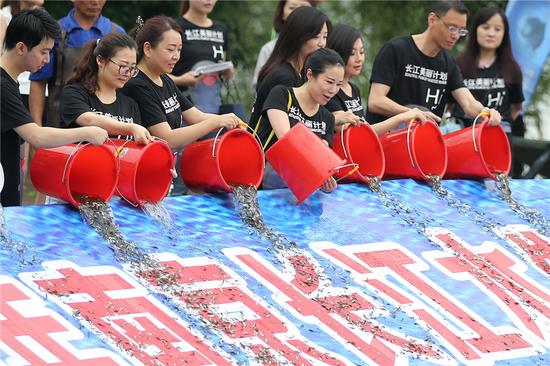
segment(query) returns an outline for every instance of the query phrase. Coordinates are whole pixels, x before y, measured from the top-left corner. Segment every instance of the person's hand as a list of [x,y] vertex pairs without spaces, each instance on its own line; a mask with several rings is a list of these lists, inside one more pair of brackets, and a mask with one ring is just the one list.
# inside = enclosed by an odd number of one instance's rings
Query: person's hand
[[[353,126],[358,126],[363,120],[362,118],[349,111],[336,111],[338,112],[334,112],[335,119],[335,123],[336,127],[343,125],[350,124],[355,125]],[[346,128],[345,126],[344,129]]]
[[501,122],[501,117],[500,113],[496,110],[491,108],[491,109],[488,110],[489,114],[489,119],[488,117],[489,122],[488,125],[492,126],[499,125]]
[[175,168],[171,168],[170,171],[171,174],[173,178],[177,178],[178,175],[176,170]]
[[99,127],[95,126],[85,126],[87,127],[82,127],[80,128],[85,129],[85,133],[86,137],[83,139],[94,145],[99,145],[103,144],[106,139],[108,138],[108,134],[107,131]]
[[322,192],[329,193],[335,190],[337,186],[337,182],[332,176],[324,182],[320,188]]
[[131,126],[131,132],[136,142],[137,143],[141,145],[145,145],[153,141],[153,139],[148,130],[144,127],[138,124],[132,123]]
[[401,116],[404,121],[416,120],[423,124],[430,120],[433,120],[430,115],[432,115],[438,118],[440,118],[434,115],[430,112],[424,112],[417,108],[413,108],[408,111],[403,113]]
[[233,113],[226,113],[228,114],[219,115],[219,118],[217,118],[218,128],[224,128],[231,129],[236,128],[241,126],[241,119]]
[[230,68],[230,69],[225,70],[222,72],[221,73],[221,77],[226,80],[228,80],[234,77],[236,73],[236,72],[234,68]]
[[180,85],[188,86],[193,87],[197,86],[200,81],[206,76],[205,74],[195,75],[194,71],[189,71],[176,78],[178,79],[177,80],[177,84]]

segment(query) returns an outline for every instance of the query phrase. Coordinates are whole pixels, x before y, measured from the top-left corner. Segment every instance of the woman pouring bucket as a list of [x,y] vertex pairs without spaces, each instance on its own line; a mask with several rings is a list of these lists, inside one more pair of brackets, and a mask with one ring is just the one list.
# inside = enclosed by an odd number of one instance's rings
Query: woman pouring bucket
[[[212,131],[222,127],[231,129],[239,126],[239,118],[232,114],[218,116],[204,113],[195,108],[179,91],[167,75],[179,57],[181,38],[177,24],[169,17],[154,17],[135,29],[137,43],[127,35],[114,33],[88,45],[80,62],[75,69],[76,73],[70,81],[72,85],[66,87],[62,104],[62,120],[69,127],[80,125],[96,125],[104,128],[112,135],[132,135],[136,141],[119,143],[114,149],[118,158],[120,152],[126,153],[130,147],[140,144],[148,144],[154,140],[153,135],[166,142],[168,149],[177,150]],[[174,164],[171,159],[170,166],[164,171],[169,173]],[[183,120],[191,124],[187,127],[182,127]],[[143,162],[144,165],[153,166],[155,162]],[[168,188],[162,190],[161,199],[165,195]],[[159,175],[154,175],[149,179],[158,180]],[[126,85],[122,94],[117,91]],[[153,186],[154,182],[142,185]],[[70,164],[66,164],[64,174]],[[106,201],[110,196],[104,195]],[[139,105],[133,99],[138,100]]]

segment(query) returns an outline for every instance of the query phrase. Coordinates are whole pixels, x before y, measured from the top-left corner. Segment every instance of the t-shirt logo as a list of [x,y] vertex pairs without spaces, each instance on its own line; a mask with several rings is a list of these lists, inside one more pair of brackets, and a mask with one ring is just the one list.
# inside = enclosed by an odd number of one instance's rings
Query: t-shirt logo
[[306,118],[302,115],[298,107],[292,106],[291,107],[288,113],[289,118],[293,119],[304,124],[307,128],[313,132],[318,134],[325,135],[326,133],[327,125],[325,121],[313,121]]
[[201,29],[186,29],[185,32],[185,36],[187,41],[207,41],[219,43],[224,43],[224,36],[222,31],[218,31]]
[[346,107],[346,110],[350,112],[354,112],[363,110],[363,107],[360,101],[360,98],[358,97],[354,99],[345,100],[344,102]]
[[179,108],[180,108],[180,104],[177,98],[177,95],[175,91],[174,94],[170,97],[162,101],[162,104],[165,110],[165,114],[168,114]]
[[447,72],[439,71],[411,64],[407,64],[405,67],[405,72],[404,76],[407,77],[421,80],[435,84],[440,84],[447,85],[448,74]]

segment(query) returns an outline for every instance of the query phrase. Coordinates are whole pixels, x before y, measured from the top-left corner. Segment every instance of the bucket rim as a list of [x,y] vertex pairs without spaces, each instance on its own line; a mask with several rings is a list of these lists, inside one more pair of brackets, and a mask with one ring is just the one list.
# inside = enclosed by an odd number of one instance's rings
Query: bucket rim
[[[70,188],[70,172],[73,165],[78,154],[78,151],[68,158],[67,166],[65,174],[62,178],[64,181],[64,188],[70,203],[75,207],[78,207],[81,203],[76,200],[72,194]],[[107,146],[103,145],[95,145],[87,144],[81,147],[75,144],[69,144],[68,146],[73,146],[77,149],[83,150],[87,148],[92,148],[96,147],[106,151],[113,160],[115,170],[117,170],[119,162],[112,152]],[[107,198],[102,198],[106,203],[112,197],[117,187],[119,179],[119,175],[118,172],[115,176],[115,181],[113,186]]]
[[[448,160],[447,149],[446,144],[440,129],[438,125],[430,120],[422,124],[419,123],[411,128],[410,139],[413,141],[419,128],[430,128],[435,131],[437,131],[438,139],[436,140],[441,141],[443,147],[444,163],[442,169],[443,170],[441,174],[436,174],[440,177],[444,177],[447,167]],[[410,151],[413,160],[415,165],[414,168],[419,172],[421,176],[425,181],[429,181],[428,175],[420,167],[414,146],[413,146]]]
[[[351,151],[348,150],[349,144],[350,134],[352,133],[352,129],[356,129],[365,128],[371,136],[374,141],[375,139],[376,149],[378,150],[381,162],[381,174],[377,175],[377,177],[382,178],[384,174],[385,168],[385,157],[383,148],[379,137],[371,126],[367,123],[362,123],[358,126],[350,126],[341,132],[344,133],[345,145],[341,147],[346,154],[348,163],[352,163],[359,164],[353,160],[352,157]],[[359,176],[361,180],[362,180],[368,183],[369,179],[362,175],[358,170],[355,175]]]
[[[483,151],[482,145],[481,143],[483,135],[487,129],[491,128],[495,128],[495,131],[498,131],[499,135],[503,137],[506,141],[508,140],[505,132],[503,128],[500,124],[491,126],[488,121],[484,121],[479,124],[479,133],[475,133],[476,142],[479,147],[478,152],[480,156],[483,168],[491,179],[496,179],[495,172],[491,172],[488,167]],[[508,156],[511,157],[511,151],[509,143],[505,143],[505,148]],[[511,167],[511,159],[508,159],[507,168],[504,173],[509,174]]]

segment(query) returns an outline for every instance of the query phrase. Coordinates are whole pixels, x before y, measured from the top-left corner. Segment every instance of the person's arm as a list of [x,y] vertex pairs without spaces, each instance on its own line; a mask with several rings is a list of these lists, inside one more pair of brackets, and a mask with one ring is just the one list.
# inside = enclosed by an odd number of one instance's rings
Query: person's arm
[[95,145],[101,145],[108,137],[107,131],[99,127],[92,126],[70,129],[63,129],[47,127],[42,127],[33,122],[27,123],[15,128],[18,135],[34,147],[37,148],[52,148],[80,141],[87,141]]
[[[382,115],[388,117],[392,117],[411,110],[411,109],[394,101],[387,96],[390,90],[390,86],[384,84],[372,82],[368,100],[368,110],[372,113]],[[441,121],[440,117],[426,110],[424,114],[429,118],[437,122]]]
[[522,103],[515,103],[510,105],[510,112],[513,120],[516,120],[522,110]]
[[268,109],[266,112],[270,123],[274,132],[278,139],[282,138],[286,133],[290,131],[290,123],[287,112],[281,110],[275,109]]
[[107,131],[109,135],[116,135],[133,136],[136,142],[144,145],[152,141],[152,138],[148,130],[144,127],[136,123],[125,123],[104,115],[98,115],[92,112],[84,112],[74,121],[81,126],[97,126],[102,128]]
[[29,105],[29,110],[32,117],[35,122],[40,126],[42,126],[43,117],[43,113],[45,105],[45,96],[46,80],[30,80]]
[[188,86],[193,87],[197,85],[206,75],[205,74],[195,75],[194,71],[190,71],[178,76],[170,74],[168,74],[168,75],[177,86]]
[[426,123],[429,119],[426,115],[426,113],[416,108],[413,108],[378,123],[371,125],[371,126],[378,136],[381,136],[386,133],[392,130],[404,122],[407,122],[411,120],[418,120],[422,123]]
[[485,111],[489,113],[489,125],[495,125],[501,123],[501,118],[500,114],[497,110],[493,109],[485,108],[480,102],[475,99],[469,90],[465,87],[461,87],[452,91],[452,95],[453,97],[461,107],[466,114],[472,117],[477,117],[480,113]]
[[214,120],[223,121],[230,124],[236,122],[237,124],[241,122],[240,118],[233,113],[229,113],[221,115],[207,113],[200,111],[197,107],[192,107],[182,112],[182,117],[184,121],[191,125],[208,121]]
[[181,150],[186,146],[216,129],[224,127],[230,129],[234,128],[238,126],[238,122],[232,120],[210,119],[193,125],[174,129],[173,130],[167,122],[159,123],[149,127],[149,130],[151,134],[166,141],[172,150]]

